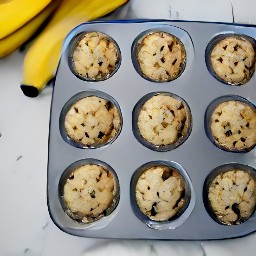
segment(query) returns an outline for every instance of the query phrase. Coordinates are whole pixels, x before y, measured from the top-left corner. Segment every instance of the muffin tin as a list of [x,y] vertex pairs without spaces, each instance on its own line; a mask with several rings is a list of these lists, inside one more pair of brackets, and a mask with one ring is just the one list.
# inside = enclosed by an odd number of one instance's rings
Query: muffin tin
[[[199,22],[159,20],[133,20],[129,21],[100,21],[81,24],[72,30],[67,36],[64,43],[61,58],[57,72],[52,100],[49,135],[48,168],[47,192],[49,213],[54,223],[65,232],[76,236],[104,238],[145,239],[178,240],[205,240],[231,238],[244,236],[256,231],[256,212],[248,220],[238,225],[223,225],[217,222],[213,217],[204,201],[207,191],[204,186],[212,177],[208,175],[219,166],[227,164],[241,164],[248,167],[252,173],[256,173],[255,149],[245,152],[227,152],[215,146],[208,138],[204,123],[206,110],[210,103],[217,98],[228,95],[236,95],[244,98],[254,104],[256,100],[256,78],[255,73],[248,82],[241,86],[234,86],[222,83],[211,74],[207,67],[207,48],[212,39],[227,34],[245,35],[250,37],[255,45],[256,33],[256,27],[237,24],[230,24]],[[119,198],[111,211],[105,217],[88,224],[81,223],[69,217],[63,204],[62,195],[62,187],[68,174],[77,163],[90,163],[100,162],[113,169],[119,184]],[[157,151],[142,144],[134,133],[135,122],[133,114],[141,103],[141,99],[147,95],[165,93],[175,95],[186,102],[191,113],[191,129],[185,140],[177,147]],[[101,147],[86,148],[67,139],[63,125],[63,121],[67,108],[74,99],[83,97],[86,95],[94,95],[108,99],[121,109],[122,121],[122,126],[118,135],[109,143]],[[186,206],[176,217],[166,221],[150,221],[138,208],[135,197],[135,186],[136,180],[146,167],[153,166],[158,164],[171,166],[180,172],[186,182]],[[186,51],[186,62],[179,77],[172,81],[158,83],[145,79],[138,70],[136,62],[136,44],[141,36],[155,31],[162,31],[172,34],[182,42]],[[119,48],[121,57],[118,66],[113,75],[102,81],[88,81],[80,78],[74,74],[70,62],[70,52],[74,45],[73,41],[79,34],[88,31],[98,31],[110,36],[115,41]]]

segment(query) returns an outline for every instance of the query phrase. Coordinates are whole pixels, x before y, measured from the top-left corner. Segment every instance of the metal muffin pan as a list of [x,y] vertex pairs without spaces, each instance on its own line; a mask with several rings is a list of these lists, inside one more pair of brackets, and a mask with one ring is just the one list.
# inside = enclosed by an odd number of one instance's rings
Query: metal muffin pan
[[[230,163],[238,163],[256,168],[255,157],[255,149],[245,153],[226,152],[216,147],[208,138],[205,131],[204,122],[205,112],[210,102],[219,97],[232,94],[244,97],[254,104],[256,100],[256,78],[255,73],[250,80],[242,86],[229,86],[214,78],[208,70],[206,63],[205,51],[210,41],[218,35],[228,33],[241,34],[256,38],[256,27],[237,24],[230,24],[199,22],[159,20],[132,20],[130,21],[100,21],[81,24],[71,31],[64,42],[61,59],[58,67],[52,100],[49,135],[48,166],[48,177],[47,192],[49,213],[54,223],[65,232],[76,236],[104,238],[145,239],[178,240],[206,240],[232,238],[248,235],[256,230],[256,212],[252,215],[250,219],[239,225],[228,226],[217,223],[209,214],[204,203],[204,182],[211,171],[219,166]],[[113,168],[119,181],[120,191],[120,199],[114,211],[109,215],[89,224],[77,223],[66,214],[62,207],[59,189],[59,184],[64,171],[75,162],[88,159],[94,159],[104,162]],[[191,196],[190,202],[184,213],[167,223],[160,223],[169,226],[161,229],[151,228],[142,220],[137,212],[132,192],[134,188],[132,178],[138,168],[153,161],[163,161],[169,163],[174,163],[182,168],[182,172],[189,185]],[[119,135],[112,143],[100,148],[82,148],[71,145],[62,138],[60,125],[61,111],[70,98],[77,94],[94,90],[109,95],[117,102],[121,110],[123,120],[122,129]],[[193,121],[191,133],[184,143],[178,147],[168,151],[159,152],[146,147],[137,140],[133,132],[133,109],[142,97],[150,93],[166,92],[173,94],[183,99],[189,106]],[[140,34],[149,31],[165,31],[179,38],[186,50],[186,65],[181,75],[173,81],[158,83],[143,78],[134,67],[134,55],[133,46]],[[84,31],[99,31],[113,38],[119,47],[121,55],[121,63],[115,74],[103,81],[93,82],[85,81],[74,75],[70,69],[69,62],[70,43],[75,36]]]

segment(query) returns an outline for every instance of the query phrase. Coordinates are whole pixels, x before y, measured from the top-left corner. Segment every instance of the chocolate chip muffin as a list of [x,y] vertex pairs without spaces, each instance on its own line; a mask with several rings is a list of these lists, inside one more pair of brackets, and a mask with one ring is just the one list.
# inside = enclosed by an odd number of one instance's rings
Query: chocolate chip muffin
[[219,222],[227,225],[238,224],[248,219],[255,212],[256,200],[256,182],[247,172],[238,169],[234,169],[217,175],[211,183],[209,187],[208,196],[209,203],[211,208]]
[[84,223],[89,223],[99,219],[106,215],[106,211],[111,208],[114,203],[117,196],[117,185],[115,179],[113,175],[110,171],[103,167],[95,164],[86,164],[79,167],[72,172],[67,179],[64,185],[63,190],[63,197],[65,204],[67,208],[67,214],[72,218],[76,220],[80,221]]
[[175,79],[180,75],[183,70],[186,60],[186,52],[184,46],[180,40],[176,37],[168,33],[164,32],[155,32],[147,35],[139,42],[137,52],[137,57],[140,68],[143,75],[151,80],[156,81],[170,81]]
[[72,57],[73,63],[73,67],[76,73],[80,76],[87,79],[92,80],[103,80],[109,77],[115,72],[117,67],[120,60],[120,56],[118,48],[115,42],[106,35],[100,32],[86,32],[80,39],[74,50]]
[[256,111],[249,105],[240,101],[233,100],[225,102],[218,105],[212,114],[210,123],[211,131],[212,135],[217,145],[222,147],[227,150],[244,150],[251,149],[256,143]]
[[185,183],[184,179],[177,170],[174,169],[167,166],[162,166],[158,166],[152,167],[143,172],[143,173],[139,178],[136,185],[136,200],[139,207],[142,212],[148,217],[153,220],[158,221],[164,221],[168,220],[176,215],[181,208],[185,205]]
[[142,137],[147,141],[156,146],[164,146],[173,144],[181,138],[185,137],[189,130],[191,119],[190,114],[188,110],[185,106],[183,101],[175,98],[171,96],[163,94],[159,94],[152,97],[144,103],[139,113],[137,123],[139,131]]
[[237,36],[229,36],[216,44],[211,52],[210,57],[212,68],[217,77],[218,77],[223,81],[230,84],[239,85],[246,83],[251,77],[255,69],[255,62],[256,58],[255,53],[255,47],[250,41],[245,38]]
[[66,115],[64,124],[67,135],[73,140],[78,143],[86,147],[99,146],[107,143],[113,139],[121,129],[121,115],[119,111],[115,105],[109,101],[105,99],[99,97],[93,96],[88,96],[77,101],[69,110]]

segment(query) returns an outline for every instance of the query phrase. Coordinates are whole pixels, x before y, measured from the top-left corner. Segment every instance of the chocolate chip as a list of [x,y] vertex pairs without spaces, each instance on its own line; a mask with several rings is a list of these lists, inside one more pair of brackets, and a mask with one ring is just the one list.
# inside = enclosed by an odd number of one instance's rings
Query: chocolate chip
[[226,137],[228,137],[232,135],[232,131],[230,130],[229,130],[225,133]]
[[169,50],[172,52],[173,47],[174,43],[173,42],[169,45],[168,46]]
[[174,66],[177,61],[177,59],[176,59],[172,62],[172,66],[173,64]]
[[98,135],[98,138],[101,139],[103,138],[105,134],[104,133],[100,131]]
[[92,192],[90,194],[91,198],[95,198],[95,191],[93,189]]
[[246,139],[242,137],[239,139],[243,142],[247,141],[246,140]]
[[234,51],[237,51],[239,47],[240,46],[236,44],[234,47]]
[[106,109],[109,110],[113,107],[111,102],[109,101],[107,101],[105,107],[106,105]]
[[179,110],[185,109],[184,108],[184,104],[183,106],[182,102],[178,109]]
[[173,170],[171,169],[167,169],[169,170],[164,170],[162,174],[162,178],[164,182],[166,180],[173,175]]
[[223,62],[223,59],[221,57],[217,60],[221,63]]
[[170,111],[175,118],[175,112],[172,110],[170,110]]
[[240,219],[240,213],[239,204],[235,203],[234,203],[231,208],[232,208],[233,212],[238,215],[238,219]]
[[151,212],[151,216],[155,216],[157,214],[156,207],[154,207],[158,204],[156,202],[152,205]]

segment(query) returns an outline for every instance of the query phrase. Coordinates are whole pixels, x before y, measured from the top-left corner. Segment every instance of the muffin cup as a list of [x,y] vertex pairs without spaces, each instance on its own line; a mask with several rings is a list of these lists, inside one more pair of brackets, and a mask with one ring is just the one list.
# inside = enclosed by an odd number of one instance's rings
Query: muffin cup
[[[115,40],[111,37],[104,33],[97,31],[84,31],[86,32],[81,32],[78,34],[70,41],[68,55],[68,64],[70,69],[75,76],[82,80],[92,82],[103,81],[110,78],[112,76],[116,73],[119,68],[121,64],[121,52],[119,47]],[[114,45],[118,55],[117,62],[116,60],[115,66],[112,71],[98,78],[91,78],[81,75],[76,69],[74,65],[74,61],[73,54],[75,52],[76,48],[81,40],[83,39],[85,35],[90,33],[98,33],[102,35],[109,41]]]
[[[90,158],[86,159],[83,159],[73,163],[65,169],[65,170],[60,178],[58,189],[59,193],[59,197],[60,203],[64,212],[73,220],[76,222],[86,225],[94,222],[104,217],[108,216],[114,211],[117,206],[119,202],[120,196],[120,190],[119,181],[116,173],[113,168],[106,163],[102,161],[95,159]],[[68,207],[65,202],[64,197],[64,186],[67,180],[68,179],[72,176],[73,172],[80,167],[88,164],[95,165],[102,167],[106,170],[110,172],[113,176],[115,187],[115,191],[113,195],[113,200],[111,205],[100,214],[99,215],[94,217],[90,216],[80,216],[72,212]],[[87,217],[88,221],[85,223],[83,220],[84,217]]]
[[[204,183],[203,192],[203,197],[204,205],[208,213],[214,221],[222,225],[237,225],[242,223],[248,220],[255,214],[256,206],[254,211],[249,217],[244,219],[240,216],[236,222],[234,223],[228,223],[224,222],[219,218],[217,217],[212,208],[208,197],[209,189],[211,185],[214,180],[218,175],[229,171],[236,170],[240,170],[245,172],[249,174],[254,180],[256,183],[256,171],[253,167],[246,165],[238,163],[227,163],[229,164],[224,164],[219,166],[212,170],[206,178]],[[236,211],[237,207],[238,206],[234,206],[234,211]]]
[[[72,97],[66,102],[61,111],[59,119],[59,127],[60,133],[65,142],[66,142],[72,146],[80,148],[87,148],[94,149],[109,145],[115,141],[113,140],[116,140],[120,133],[122,128],[123,120],[121,110],[116,100],[109,95],[103,92],[94,90],[89,90],[87,91],[79,92]],[[73,105],[78,101],[82,99],[88,97],[92,97],[90,96],[95,96],[106,100],[107,101],[116,108],[119,114],[120,120],[120,124],[119,128],[114,136],[107,141],[102,143],[97,143],[90,145],[85,145],[76,141],[69,137],[66,131],[65,126],[65,118],[68,112]]]
[[209,139],[214,145],[222,150],[229,152],[241,153],[245,153],[250,151],[255,147],[256,143],[256,140],[253,146],[243,149],[231,149],[221,145],[216,142],[212,133],[211,128],[211,118],[213,114],[213,113],[218,106],[219,104],[230,101],[238,101],[247,105],[256,111],[256,106],[246,99],[240,96],[236,95],[224,95],[213,100],[208,106],[205,112],[204,122],[205,130],[206,134]]
[[[144,164],[137,169],[134,173],[131,179],[130,188],[131,192],[130,193],[130,197],[132,209],[137,218],[138,218],[149,227],[153,229],[161,230],[165,230],[174,229],[184,223],[191,213],[195,204],[195,195],[193,187],[189,177],[185,170],[182,167],[182,166],[175,162],[159,160],[160,161],[152,161]],[[185,187],[184,185],[185,190],[184,197],[185,201],[184,205],[180,208],[174,216],[167,220],[163,221],[156,221],[151,219],[141,211],[138,205],[136,198],[136,186],[139,179],[141,175],[149,169],[153,167],[157,167],[158,166],[168,167],[172,170],[175,170],[180,174],[184,181]]]
[[[172,34],[172,33],[169,29],[163,28],[153,28],[155,29],[150,29],[143,32],[136,37],[132,45],[132,59],[134,67],[139,75],[148,81],[160,83],[173,81],[174,80],[181,76],[181,75],[185,69],[187,60],[187,55],[185,47],[181,40],[177,36]],[[173,37],[180,45],[182,49],[182,51],[184,55],[184,59],[183,59],[179,68],[179,71],[177,75],[173,77],[169,74],[169,78],[161,80],[162,79],[154,79],[145,74],[142,70],[138,59],[138,54],[142,46],[142,43],[143,39],[155,33],[162,33],[167,34]]]
[[[224,34],[220,34],[214,37],[208,44],[205,51],[205,60],[207,68],[210,73],[214,78],[223,83],[229,85],[233,85],[238,86],[246,84],[252,77],[254,73],[255,69],[256,53],[256,40],[249,36],[241,34],[230,33],[226,33]],[[246,40],[251,43],[254,49],[255,55],[254,60],[254,64],[250,70],[249,72],[249,76],[239,82],[232,82],[226,81],[218,76],[215,72],[211,62],[211,54],[215,46],[220,42],[225,39],[230,37],[245,40]]]
[[[188,138],[192,130],[192,117],[190,109],[186,101],[177,95],[167,92],[154,92],[145,95],[138,101],[133,110],[132,117],[132,126],[134,135],[139,142],[146,147],[152,150],[161,152],[173,150],[183,144]],[[186,119],[186,121],[187,129],[185,135],[180,136],[175,142],[167,145],[160,145],[162,146],[155,145],[143,138],[139,130],[138,125],[138,118],[141,110],[144,104],[150,99],[154,96],[156,96],[159,95],[169,96],[182,102],[184,109],[185,107],[187,121]]]

